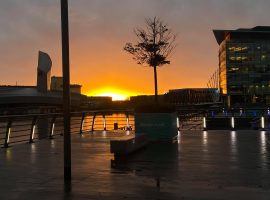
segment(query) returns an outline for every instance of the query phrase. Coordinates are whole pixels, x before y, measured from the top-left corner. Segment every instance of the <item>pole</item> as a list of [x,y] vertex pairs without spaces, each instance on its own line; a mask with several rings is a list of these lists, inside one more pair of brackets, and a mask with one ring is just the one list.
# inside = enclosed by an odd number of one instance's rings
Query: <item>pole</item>
[[64,133],[64,179],[65,183],[67,183],[71,181],[71,148],[70,127],[70,82],[69,61],[69,32],[68,23],[69,25],[68,18],[68,0],[61,0],[61,19],[62,51],[62,57],[63,89],[63,101]]

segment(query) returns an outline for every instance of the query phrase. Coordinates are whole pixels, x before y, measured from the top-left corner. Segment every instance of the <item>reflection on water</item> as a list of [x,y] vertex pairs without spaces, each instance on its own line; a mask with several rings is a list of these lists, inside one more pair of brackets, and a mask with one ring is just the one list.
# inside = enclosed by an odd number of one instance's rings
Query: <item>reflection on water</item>
[[267,150],[266,133],[265,131],[261,131],[260,136],[260,151],[262,164],[262,168],[267,170]]
[[202,139],[203,145],[203,152],[207,152],[208,150],[208,132],[207,131],[203,131],[203,135]]
[[181,133],[182,132],[178,131],[177,137],[176,140],[177,138],[177,143],[180,144],[181,134]]
[[124,172],[133,173],[139,176],[148,176],[152,177],[156,180],[160,181],[160,177],[176,176],[178,169],[178,143],[166,142],[162,142],[160,143],[152,143],[148,145],[145,149],[143,149],[136,153],[126,158],[117,159],[111,160],[111,166],[114,170],[111,172],[115,173]]
[[177,139],[178,147],[177,146],[178,150],[178,155],[180,153],[181,149],[181,133],[182,132],[178,131]]
[[33,165],[36,161],[36,155],[37,157],[36,148],[36,144],[34,143],[29,144],[31,145],[30,149],[30,153],[29,153],[31,158],[31,162]]
[[230,144],[231,144],[230,148],[231,152],[230,159],[232,161],[236,161],[236,162],[238,161],[237,150],[237,142],[236,131],[231,131],[230,134],[230,140],[231,138],[230,142],[231,140]]
[[179,134],[177,142],[168,144],[160,143],[155,143],[143,150],[125,159],[111,160],[112,173],[133,174],[137,176],[149,177],[159,185],[159,180],[162,187],[164,180],[177,182],[183,180],[188,182],[199,181],[214,183],[221,185],[231,186],[232,185],[257,186],[263,183],[263,187],[270,187],[269,171],[270,167],[269,156],[269,144],[268,143],[269,133],[257,131],[215,131],[189,132],[185,131]]
[[12,152],[10,148],[6,148],[8,149],[5,149],[5,156],[7,161],[12,161]]
[[105,138],[107,137],[106,131],[102,131],[102,137]]
[[261,149],[261,153],[264,154],[266,153],[266,134],[265,136],[266,132],[265,131],[261,131],[260,135]]
[[236,147],[237,143],[236,138],[236,132],[235,131],[231,131],[230,135],[231,139],[231,149],[232,153],[236,153],[237,149],[237,145]]
[[54,149],[56,148],[56,144],[55,140],[50,140],[51,144],[51,148]]
[[[134,128],[134,116],[132,115],[128,115],[128,117],[124,114],[120,113],[118,114],[106,115],[105,118],[101,115],[97,115],[95,118],[94,125],[94,129],[97,130],[103,130],[106,126],[106,130],[113,130],[114,128],[114,124],[117,123],[119,129],[131,126],[133,130]],[[84,131],[90,130],[92,128],[93,118],[94,117],[86,117],[84,121]]]
[[231,145],[234,147],[236,144],[236,132],[235,131],[231,131],[230,136],[231,134]]
[[[270,191],[269,154],[269,133],[257,131],[200,131],[188,132],[182,131],[178,136],[177,142],[173,143],[168,143],[160,142],[151,144],[147,147],[125,159],[112,160],[112,155],[109,150],[110,140],[124,137],[128,134],[132,134],[135,132],[107,131],[98,131],[91,134],[85,134],[82,139],[78,134],[75,141],[73,139],[74,148],[72,148],[73,155],[74,171],[76,175],[80,174],[87,178],[85,184],[97,191],[105,191],[108,195],[108,190],[115,192],[125,187],[119,187],[119,181],[122,180],[121,186],[125,186],[126,182],[128,187],[136,185],[134,192],[148,192],[149,188],[144,187],[160,187],[162,192],[162,188],[175,188],[194,183],[198,187],[212,187],[220,186],[254,188],[258,188],[258,184],[266,191]],[[28,166],[33,163],[40,165],[41,158],[45,158],[52,168],[60,168],[57,155],[60,145],[62,149],[62,140],[56,139],[22,146],[26,154],[23,153],[18,155],[28,155],[21,159],[30,163]],[[16,159],[16,151],[12,156],[11,152],[17,148],[5,149],[6,160]],[[55,148],[50,154],[50,147]],[[47,146],[49,149],[42,149]]]

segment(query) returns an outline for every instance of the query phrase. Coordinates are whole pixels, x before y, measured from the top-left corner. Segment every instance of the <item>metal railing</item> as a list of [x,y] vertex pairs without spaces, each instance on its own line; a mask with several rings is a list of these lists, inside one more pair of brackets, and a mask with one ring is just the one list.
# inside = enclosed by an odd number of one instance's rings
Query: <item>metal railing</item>
[[[39,139],[49,138],[51,139],[57,136],[63,135],[63,113],[51,113],[49,114],[39,114],[17,115],[12,115],[0,116],[0,146],[7,148],[12,144],[23,143],[27,142],[31,143]],[[260,128],[270,129],[270,114],[269,109],[235,109],[227,110],[220,108],[222,109],[194,110],[184,110],[178,111],[178,120],[179,130],[201,130],[206,129],[207,125],[206,122],[212,118],[225,118],[230,120],[234,123],[236,118],[250,118],[249,124],[259,124]],[[100,110],[98,111],[74,112],[71,113],[71,134],[76,134],[91,133],[96,130],[116,130],[120,129],[125,130],[134,130],[135,126],[134,115],[133,111],[127,110]],[[234,128],[233,123],[231,128]]]
[[179,130],[202,130],[202,121],[205,114],[205,111],[203,110],[182,110],[178,112]]
[[202,130],[207,129],[207,122],[216,119],[226,119],[231,121],[230,128],[234,129],[236,124],[236,119],[240,119],[238,121],[242,119],[241,124],[243,127],[243,123],[247,123],[244,126],[252,128],[253,126],[253,129],[258,128],[267,130],[270,129],[270,108],[250,108],[246,109],[242,108],[233,108],[229,109],[221,108],[214,108],[212,109],[206,109],[194,110],[190,109],[188,110],[178,110],[179,126],[179,130]]
[[[51,113],[49,114],[38,114],[16,115],[12,115],[0,116],[0,146],[7,148],[12,144],[25,143],[29,142],[30,143],[34,142],[35,140],[47,138],[52,139],[57,136],[62,136],[64,131],[63,124],[63,113]],[[96,130],[115,130],[119,129],[126,130],[130,130],[134,129],[134,115],[132,111],[122,110],[108,110],[104,111],[98,111],[76,112],[71,113],[71,134],[77,134],[90,133]]]

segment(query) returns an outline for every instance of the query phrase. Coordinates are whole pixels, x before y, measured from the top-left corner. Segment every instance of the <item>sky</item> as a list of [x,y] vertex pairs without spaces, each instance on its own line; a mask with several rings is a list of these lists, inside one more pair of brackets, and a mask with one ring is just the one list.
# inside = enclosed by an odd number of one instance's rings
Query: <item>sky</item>
[[[212,31],[214,29],[226,29],[249,28],[259,25],[270,26],[270,0],[264,0],[127,0],[69,0],[70,42],[70,58],[71,82],[82,85],[82,93],[89,95],[111,95],[116,94],[125,96],[154,93],[153,68],[137,65],[129,54],[122,50],[126,42],[135,42],[136,38],[133,31],[137,27],[143,27],[146,18],[152,18],[156,16],[164,21],[173,32],[177,34],[177,47],[170,58],[171,64],[158,68],[158,89],[160,94],[164,93],[171,89],[198,87],[205,87],[208,80],[212,74],[218,67],[218,47]],[[51,75],[62,76],[61,51],[60,6],[60,0],[0,0],[0,85],[36,85],[37,56],[39,50],[46,52],[50,55],[53,63]]]

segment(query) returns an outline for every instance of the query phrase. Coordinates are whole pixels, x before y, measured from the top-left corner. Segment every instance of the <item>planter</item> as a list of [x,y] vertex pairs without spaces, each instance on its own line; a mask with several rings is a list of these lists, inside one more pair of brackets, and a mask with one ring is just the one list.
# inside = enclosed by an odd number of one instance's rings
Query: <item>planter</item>
[[150,140],[158,141],[161,140],[172,140],[178,134],[177,125],[177,115],[174,111],[173,113],[135,113],[135,136],[139,136],[139,135],[143,134]]

